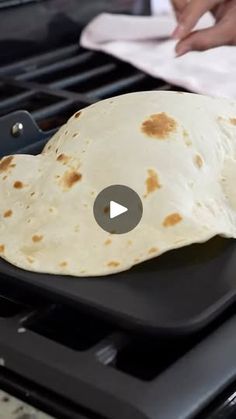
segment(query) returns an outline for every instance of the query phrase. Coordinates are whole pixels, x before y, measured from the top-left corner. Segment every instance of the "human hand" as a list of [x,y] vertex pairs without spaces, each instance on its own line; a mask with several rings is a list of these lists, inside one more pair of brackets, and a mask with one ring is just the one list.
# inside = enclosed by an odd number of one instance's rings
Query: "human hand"
[[[176,46],[176,53],[178,57],[192,50],[205,50],[219,46],[226,45],[236,45],[236,0],[172,0],[173,8],[174,8],[178,24],[172,35],[173,38],[179,40]],[[215,18],[215,22],[214,26],[206,29],[192,31],[200,18],[209,10]]]

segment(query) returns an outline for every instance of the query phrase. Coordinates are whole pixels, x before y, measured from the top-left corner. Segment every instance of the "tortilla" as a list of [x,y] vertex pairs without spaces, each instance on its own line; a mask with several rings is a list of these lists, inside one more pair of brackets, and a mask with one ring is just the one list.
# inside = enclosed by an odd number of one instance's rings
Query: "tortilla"
[[[78,112],[53,136],[39,156],[19,155],[5,157],[0,162],[0,256],[16,266],[31,271],[78,276],[93,276],[106,275],[126,270],[137,264],[171,250],[197,242],[204,242],[216,235],[236,238],[236,102],[193,94],[181,94],[177,92],[143,92],[125,95],[99,102]],[[138,193],[143,203],[143,217],[137,227],[129,233],[119,235],[106,233],[97,224],[93,215],[94,200],[100,191],[113,184],[122,184],[130,187]]]

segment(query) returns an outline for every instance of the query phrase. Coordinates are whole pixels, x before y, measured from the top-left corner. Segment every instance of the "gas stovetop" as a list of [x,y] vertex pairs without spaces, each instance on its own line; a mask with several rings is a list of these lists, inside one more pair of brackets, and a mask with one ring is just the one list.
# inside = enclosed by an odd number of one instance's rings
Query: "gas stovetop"
[[36,121],[41,129],[48,131],[61,125],[78,109],[105,98],[130,92],[146,90],[182,90],[161,80],[150,77],[129,65],[102,54],[95,53],[81,49],[76,44],[64,48],[10,65],[0,68],[0,116],[18,109],[25,109],[29,111]]
[[[233,303],[215,319],[200,329],[185,336],[149,335],[130,330],[106,317],[102,318],[84,307],[57,300],[50,294],[44,294],[35,285],[24,287],[16,280],[6,274],[0,273],[0,388],[57,418],[70,419],[175,419],[236,418],[234,381],[236,374],[236,320]],[[0,116],[11,114],[7,119],[7,127],[0,154],[16,152],[20,149],[30,152],[37,152],[48,137],[77,110],[104,98],[129,92],[147,90],[180,90],[180,88],[150,77],[128,65],[105,55],[79,49],[77,45],[69,46],[0,68]],[[28,114],[13,112],[27,110],[36,122],[41,131],[35,126],[30,130],[27,122]]]

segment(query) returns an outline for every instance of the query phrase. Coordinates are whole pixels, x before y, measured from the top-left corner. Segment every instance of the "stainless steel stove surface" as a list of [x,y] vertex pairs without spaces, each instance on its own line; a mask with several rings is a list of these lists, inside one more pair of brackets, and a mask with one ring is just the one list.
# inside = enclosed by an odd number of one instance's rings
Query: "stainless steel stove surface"
[[[82,307],[67,305],[41,294],[35,286],[22,288],[18,282],[0,272],[0,388],[15,397],[56,418],[67,419],[217,419],[224,418],[231,419],[236,417],[235,401],[236,353],[236,319],[233,305],[212,323],[196,333],[183,337],[137,335],[123,327],[119,327],[108,319],[97,318],[92,312],[88,312]],[[42,131],[34,131],[25,144],[23,137],[27,128],[23,119],[15,120],[7,129],[8,142],[0,140],[0,154],[4,154],[8,148],[12,153],[26,147],[29,151],[29,143],[44,141],[78,109],[104,98],[124,93],[145,90],[180,90],[179,88],[150,77],[128,65],[110,57],[81,49],[75,43],[46,53],[0,67],[0,117],[24,109],[30,113]],[[27,409],[18,419],[30,419]],[[3,410],[0,399],[0,419]]]

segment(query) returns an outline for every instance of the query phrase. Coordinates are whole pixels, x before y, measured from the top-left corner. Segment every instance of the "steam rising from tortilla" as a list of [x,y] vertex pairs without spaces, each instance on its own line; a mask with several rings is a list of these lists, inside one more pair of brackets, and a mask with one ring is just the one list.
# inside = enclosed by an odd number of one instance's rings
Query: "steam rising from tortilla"
[[[41,154],[36,156],[18,155],[5,157],[0,162],[0,256],[16,266],[31,271],[80,276],[92,276],[105,275],[125,270],[136,264],[159,255],[172,249],[207,240],[216,235],[236,238],[236,102],[197,95],[174,92],[143,92],[121,96],[100,102],[78,112],[50,140]],[[93,217],[93,205],[98,192],[113,184],[123,184],[135,190],[143,201],[143,218],[137,227],[129,233],[121,235],[108,234],[99,227]]]

